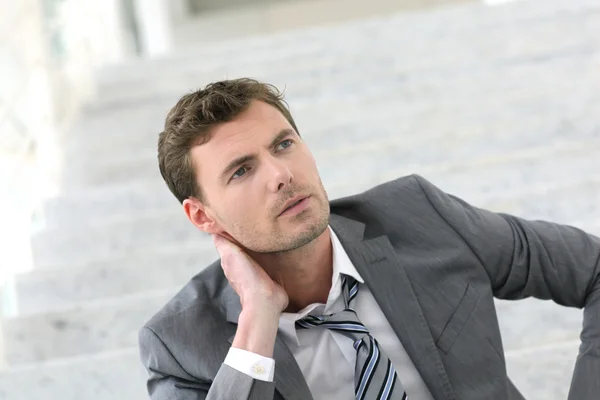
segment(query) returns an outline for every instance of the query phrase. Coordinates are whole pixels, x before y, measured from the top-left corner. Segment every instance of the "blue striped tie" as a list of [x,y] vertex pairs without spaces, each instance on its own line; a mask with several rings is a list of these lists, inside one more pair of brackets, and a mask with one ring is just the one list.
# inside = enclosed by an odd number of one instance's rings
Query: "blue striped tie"
[[354,347],[357,352],[354,381],[355,385],[355,400],[407,400],[408,398],[396,374],[395,368],[387,357],[381,350],[375,338],[371,336],[366,328],[359,320],[353,308],[354,300],[358,292],[358,282],[351,277],[344,275],[342,282],[342,290],[346,307],[343,311],[331,315],[315,316],[310,315],[296,322],[296,327],[307,329],[315,327],[323,327],[340,333],[354,340]]

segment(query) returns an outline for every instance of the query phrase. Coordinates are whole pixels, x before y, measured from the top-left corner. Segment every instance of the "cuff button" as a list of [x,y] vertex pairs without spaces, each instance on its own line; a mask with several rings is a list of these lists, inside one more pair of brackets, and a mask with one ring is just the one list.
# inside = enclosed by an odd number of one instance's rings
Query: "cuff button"
[[265,372],[265,368],[261,365],[257,364],[253,366],[253,371],[258,374],[264,374]]

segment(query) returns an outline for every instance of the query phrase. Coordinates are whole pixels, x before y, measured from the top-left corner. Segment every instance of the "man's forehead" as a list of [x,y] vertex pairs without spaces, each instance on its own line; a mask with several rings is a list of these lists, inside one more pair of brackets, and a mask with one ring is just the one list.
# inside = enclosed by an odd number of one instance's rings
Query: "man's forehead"
[[212,175],[222,171],[233,160],[243,157],[255,155],[259,149],[272,147],[280,140],[287,136],[295,134],[295,132],[289,125],[278,128],[274,128],[275,124],[271,126],[262,126],[255,129],[248,129],[221,131],[216,131],[212,132],[210,140],[192,147],[191,152],[193,160],[197,160],[198,164],[202,165],[202,169]]
[[285,129],[293,129],[290,123],[280,111],[274,107],[263,102],[255,101],[250,107],[231,121],[219,124],[211,130],[211,138],[208,143],[213,142],[213,147],[224,145],[231,146],[238,144],[244,144],[244,141],[251,141],[251,144],[258,144],[262,141],[267,142],[279,134],[279,132]]

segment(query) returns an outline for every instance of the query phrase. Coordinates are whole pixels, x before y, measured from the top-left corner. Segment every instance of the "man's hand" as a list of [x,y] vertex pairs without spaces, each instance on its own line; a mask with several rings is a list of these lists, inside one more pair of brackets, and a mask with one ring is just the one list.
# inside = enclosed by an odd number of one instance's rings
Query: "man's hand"
[[221,258],[221,264],[224,271],[225,275],[233,288],[239,296],[241,301],[242,309],[258,308],[272,311],[278,315],[288,306],[288,296],[282,287],[271,279],[267,273],[249,256],[238,246],[222,236],[218,235],[213,235],[213,240],[217,250]]
[[222,236],[218,235],[213,235],[214,244],[221,258],[221,264],[224,272],[229,282],[240,298],[242,309],[239,319],[237,332],[232,346],[271,358],[273,351],[278,325],[279,317],[288,304],[288,297],[284,289],[270,278],[268,274],[249,256],[238,246]]

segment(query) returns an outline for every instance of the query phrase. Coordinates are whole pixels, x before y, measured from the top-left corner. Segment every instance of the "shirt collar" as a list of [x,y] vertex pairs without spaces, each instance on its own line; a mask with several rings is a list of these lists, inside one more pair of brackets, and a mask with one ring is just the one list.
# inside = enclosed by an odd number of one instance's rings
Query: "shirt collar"
[[331,287],[326,304],[320,303],[313,303],[297,313],[282,313],[279,322],[279,331],[283,336],[284,340],[290,344],[300,345],[296,331],[295,322],[309,314],[319,315],[321,314],[332,313],[331,308],[341,295],[341,273],[350,276],[359,282],[364,284],[364,281],[354,266],[332,228],[328,227],[331,239],[333,252],[332,253],[333,265],[332,282]]

